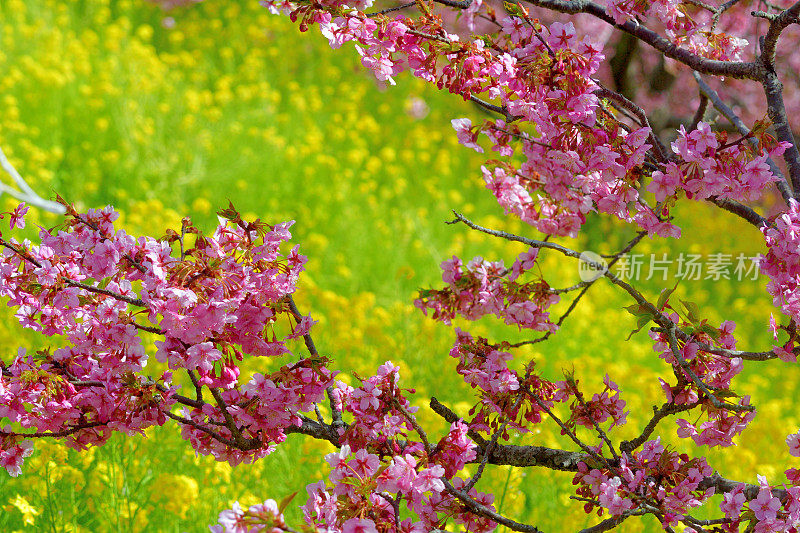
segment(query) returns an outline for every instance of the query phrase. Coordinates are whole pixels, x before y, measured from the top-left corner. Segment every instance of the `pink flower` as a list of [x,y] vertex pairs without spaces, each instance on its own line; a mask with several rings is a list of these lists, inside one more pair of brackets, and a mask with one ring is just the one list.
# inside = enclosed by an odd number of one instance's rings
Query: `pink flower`
[[374,521],[370,519],[349,518],[342,526],[342,533],[378,533],[378,529],[377,529]]
[[789,448],[789,454],[796,457],[800,457],[800,431],[797,432],[786,437],[786,443]]
[[634,507],[633,501],[628,498],[620,496],[617,492],[621,489],[622,482],[618,476],[601,484],[600,489],[599,501],[602,506],[609,510],[612,515],[617,516],[621,515],[625,511]]
[[[4,467],[12,477],[17,477],[21,472],[21,467],[25,458],[31,455],[33,451],[33,443],[28,439],[17,444],[6,450],[0,450],[0,466]],[[10,430],[10,426],[7,426],[7,431]]]
[[785,345],[781,346],[777,346],[773,345],[773,352],[782,360],[788,363],[797,363],[797,357],[793,350],[793,342],[789,340]]
[[772,313],[770,315],[769,325],[769,329],[772,331],[774,339],[775,340],[777,341],[778,337],[778,333],[779,327],[776,322],[776,321]]
[[746,497],[743,492],[744,488],[744,484],[740,484],[732,491],[724,494],[723,499],[720,505],[721,510],[724,512],[726,517],[730,519],[737,519],[746,500]]
[[550,34],[547,39],[548,44],[555,49],[570,49],[573,45],[576,39],[574,26],[572,22],[565,23],[554,22],[549,26]]
[[477,144],[477,133],[473,133],[471,130],[472,126],[471,120],[466,118],[459,119],[452,119],[451,123],[456,132],[457,137],[460,143],[466,147],[474,149],[477,153],[483,153],[483,148]]
[[25,214],[29,211],[29,207],[23,202],[18,205],[11,213],[10,220],[9,218],[10,228],[13,230],[15,227],[20,229],[25,228],[26,224],[24,218]]
[[771,520],[775,520],[777,517],[777,512],[781,507],[779,499],[773,496],[768,486],[766,489],[762,487],[757,497],[749,503],[750,507],[758,520],[762,521]]
[[218,519],[220,529],[217,530],[222,533],[248,533],[250,529],[244,521],[244,511],[241,507],[238,501],[233,504],[231,509],[220,512]]

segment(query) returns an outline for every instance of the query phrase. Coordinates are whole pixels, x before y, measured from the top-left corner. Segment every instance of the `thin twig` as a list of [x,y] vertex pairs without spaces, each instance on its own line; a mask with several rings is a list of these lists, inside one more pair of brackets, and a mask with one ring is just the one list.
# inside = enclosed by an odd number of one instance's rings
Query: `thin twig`
[[659,329],[662,333],[666,333],[668,337],[668,342],[673,355],[680,366],[688,375],[690,379],[694,382],[709,399],[716,408],[726,410],[740,412],[748,412],[756,410],[754,405],[741,405],[731,404],[720,401],[710,389],[710,386],[703,382],[691,369],[687,361],[682,357],[675,333],[675,326],[671,328]]
[[[458,212],[452,211],[457,219],[449,223],[461,222],[473,229],[493,236],[522,243],[535,248],[548,248],[559,252],[568,257],[582,260],[599,272],[613,284],[621,288],[631,296],[635,301],[652,315],[653,319],[659,326],[667,328],[673,325],[672,321],[661,312],[630,284],[622,280],[614,274],[604,265],[585,260],[579,252],[555,243],[531,239],[502,231],[486,228],[474,223]],[[695,342],[702,351],[731,358],[740,358],[753,361],[764,361],[777,358],[776,354],[772,351],[757,352],[733,350],[714,347],[694,339],[689,334],[677,329],[676,334],[680,340]]]
[[384,9],[376,12],[366,13],[366,17],[373,17],[401,10],[416,5],[415,0],[410,2],[404,3],[397,6]]
[[689,132],[694,131],[698,125],[703,119],[709,103],[709,99],[706,95],[701,93],[700,96],[700,102],[693,118],[687,130]]
[[[335,428],[343,427],[342,412],[336,407],[334,391],[332,386],[326,388],[326,392],[329,402],[333,424]],[[304,342],[311,356],[315,357],[319,355],[310,332],[303,335]],[[290,310],[293,315],[298,322],[303,318],[291,295],[286,296]]]
[[60,431],[54,432],[47,431],[43,432],[28,433],[0,431],[0,435],[5,436],[14,436],[26,438],[55,437],[63,437],[71,435],[81,430],[93,428],[107,425],[107,422],[91,422]]
[[522,524],[498,514],[457,489],[446,478],[442,478],[446,491],[463,503],[474,513],[490,519],[499,524],[503,525],[512,530],[527,533],[543,533],[539,529],[531,525]]
[[168,417],[183,424],[191,426],[207,434],[216,440],[228,446],[235,448],[240,448],[235,441],[228,439],[216,432],[194,421],[172,413],[168,410],[161,411]]

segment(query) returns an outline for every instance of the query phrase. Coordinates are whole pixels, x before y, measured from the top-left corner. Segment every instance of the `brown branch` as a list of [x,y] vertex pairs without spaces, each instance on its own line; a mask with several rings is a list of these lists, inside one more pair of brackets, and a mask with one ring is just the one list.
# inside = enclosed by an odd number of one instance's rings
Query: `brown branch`
[[[335,403],[333,391],[333,387],[329,387],[325,390],[328,397],[334,427],[343,427],[342,414],[336,406]],[[311,356],[314,357],[319,355],[310,332],[303,335],[304,342]],[[291,295],[287,295],[287,299],[291,313],[298,322],[301,320],[302,316]]]
[[598,85],[599,88],[594,93],[602,98],[606,98],[615,102],[631,112],[638,118],[641,126],[647,127],[650,131],[650,139],[654,149],[656,150],[657,160],[661,162],[665,162],[669,160],[666,149],[661,141],[656,135],[644,110],[632,101],[623,95],[611,90],[594,80]]
[[[474,223],[458,212],[452,211],[457,218],[450,223],[461,222],[474,230],[511,241],[521,242],[535,248],[545,248],[557,251],[568,257],[583,260],[580,253],[576,251],[555,243],[530,239],[506,232],[483,227]],[[655,323],[664,328],[670,328],[673,324],[671,320],[661,312],[630,284],[622,280],[608,270],[607,266],[585,261],[599,272],[613,284],[621,288],[626,292],[641,306],[651,314]],[[755,361],[763,361],[778,358],[773,351],[756,352],[733,350],[717,348],[696,340],[690,335],[678,329],[675,333],[680,340],[695,342],[701,350],[717,355],[728,357],[735,357]]]
[[411,7],[416,5],[416,1],[410,1],[412,2],[407,2],[394,7],[387,8],[376,12],[366,13],[366,17],[373,17],[381,15]]
[[207,434],[216,440],[228,446],[241,449],[235,441],[228,439],[211,429],[191,420],[172,413],[168,410],[163,410],[164,414],[168,417],[183,424],[191,426]]
[[[767,224],[767,220],[750,207],[733,200],[711,196],[708,201],[727,211],[740,217],[756,227],[759,228]],[[783,180],[779,183],[786,183]],[[790,194],[792,192],[787,190]]]
[[[763,63],[769,71],[774,72],[775,68],[775,58],[778,39],[785,28],[794,23],[800,23],[800,0],[777,15],[767,15],[770,21],[769,29],[763,40],[762,46],[761,59]],[[752,16],[758,16],[757,12],[752,12]]]
[[7,436],[16,436],[24,438],[32,438],[53,437],[55,438],[68,436],[84,429],[88,429],[101,426],[106,426],[108,422],[90,422],[88,423],[79,425],[57,432],[47,432],[49,431],[32,433],[8,432],[0,430],[0,435]]
[[479,503],[464,493],[455,488],[446,478],[442,478],[446,491],[450,494],[454,496],[475,514],[488,518],[514,531],[518,531],[526,533],[542,533],[539,529],[534,526],[518,523],[499,514],[485,506]]
[[[60,278],[65,284],[91,292],[108,296],[120,301],[123,301],[132,305],[146,308],[148,306],[140,299],[135,299],[104,289],[85,284],[65,277]],[[43,267],[40,262],[22,250],[19,249],[12,244],[0,238],[0,245],[11,250],[23,259],[39,268]]]
[[[320,440],[324,440],[329,442],[338,448],[340,445],[340,437],[336,427],[333,425],[329,425],[317,422],[301,414],[302,426],[291,426],[283,431],[287,434],[302,434]],[[344,424],[345,430],[348,425]]]
[[654,31],[646,27],[636,20],[628,20],[618,25],[602,6],[590,0],[526,0],[529,4],[559,12],[571,14],[584,13],[590,14],[619,29],[633,36],[659,51],[666,56],[682,63],[699,72],[707,74],[737,78],[745,78],[760,81],[764,74],[764,66],[759,62],[742,62],[711,60],[691,52],[674,44]]
[[214,387],[208,387],[222,413],[225,420],[226,426],[233,436],[237,448],[244,443],[243,437],[240,428],[238,428],[229,411],[227,405],[218,389]]
[[630,441],[624,441],[620,443],[620,450],[624,453],[630,453],[638,448],[648,440],[661,420],[667,416],[691,410],[700,405],[699,401],[691,404],[679,405],[667,401],[658,411],[653,405],[654,414],[639,436]]
[[503,116],[506,122],[509,123],[516,119],[517,117],[509,113],[508,109],[504,106],[499,106],[483,100],[473,95],[470,95],[470,100],[479,106],[491,112],[497,113]]
[[762,83],[765,92],[767,103],[767,113],[775,129],[778,140],[789,143],[789,148],[784,152],[783,157],[788,167],[792,188],[795,193],[800,191],[800,154],[792,131],[789,123],[782,92],[783,86],[775,72],[770,70],[764,77]]

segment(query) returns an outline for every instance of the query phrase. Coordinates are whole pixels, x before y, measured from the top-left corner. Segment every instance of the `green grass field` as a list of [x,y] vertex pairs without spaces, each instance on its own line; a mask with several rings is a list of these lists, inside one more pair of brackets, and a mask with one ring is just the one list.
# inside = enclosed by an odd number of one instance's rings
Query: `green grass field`
[[[487,226],[534,235],[518,221],[506,218],[480,179],[481,156],[457,145],[449,119],[482,116],[479,109],[403,75],[395,87],[385,88],[363,73],[353,49],[332,51],[319,35],[301,35],[288,19],[272,17],[254,1],[211,0],[165,14],[156,5],[132,0],[3,0],[0,11],[0,145],[32,187],[48,197],[57,193],[84,208],[115,204],[128,232],[160,236],[187,214],[207,231],[216,223],[215,212],[231,201],[245,214],[270,221],[295,220],[294,237],[310,260],[296,301],[320,321],[313,334],[320,350],[336,359],[345,379],[370,374],[386,359],[401,365],[404,386],[415,388],[422,422],[434,435],[444,427],[425,406],[433,394],[465,416],[474,401],[447,355],[454,337],[451,329],[424,318],[411,304],[417,288],[439,284],[439,262],[453,255],[512,260],[523,248],[446,224],[454,208]],[[326,475],[322,457],[331,447],[292,435],[279,451],[260,462],[234,469],[193,453],[173,425],[148,432],[147,438],[113,438],[108,445],[82,454],[42,441],[17,479],[0,476],[0,528],[4,531],[200,531],[236,499],[246,505],[300,491],[296,503],[304,503],[306,484]],[[624,340],[635,321],[621,308],[630,303],[608,284],[598,283],[552,341],[519,352],[521,361],[533,356],[543,374],[553,380],[572,367],[589,393],[599,388],[606,371],[620,384],[632,413],[619,438],[637,434],[652,404],[661,403],[657,375],[664,370],[645,332]],[[793,406],[799,379],[783,362],[748,366],[737,391],[754,396],[760,414],[736,450],[708,452],[676,439],[671,421],[662,426],[661,437],[692,454],[706,455],[724,475],[754,482],[756,471],[780,481],[787,456],[782,440],[798,426]],[[571,476],[539,470],[519,471],[491,467],[479,488],[495,491],[503,513],[551,532],[574,531],[593,523],[569,497]],[[762,281],[732,282],[681,282],[677,293],[698,303],[713,324],[734,318],[741,347],[764,349],[771,339],[764,331],[772,309]],[[678,242],[645,241],[638,250],[643,253],[759,252],[757,231],[728,215],[695,203],[680,211],[678,222],[688,237]],[[566,241],[571,247],[613,253],[633,235],[630,229],[607,221],[592,219],[580,241]],[[5,309],[0,325],[0,351],[7,362],[18,346],[37,347],[60,342],[23,331],[13,322],[13,310]],[[577,265],[554,256],[545,261],[548,280],[556,287],[578,281]],[[513,439],[516,444],[567,445],[549,424],[534,433]],[[493,339],[527,337],[486,320],[468,327]],[[654,280],[636,285],[654,299],[662,285]],[[625,531],[658,530],[657,523],[626,523]],[[52,214],[36,213],[44,227],[57,223]],[[3,196],[3,210],[17,203]]]

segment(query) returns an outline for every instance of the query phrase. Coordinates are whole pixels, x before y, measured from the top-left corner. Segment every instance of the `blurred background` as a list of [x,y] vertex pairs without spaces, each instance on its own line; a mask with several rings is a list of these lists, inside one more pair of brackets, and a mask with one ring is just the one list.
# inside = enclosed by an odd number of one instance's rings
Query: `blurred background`
[[[287,18],[272,16],[254,0],[154,3],[137,0],[3,0],[0,4],[0,145],[27,182],[46,199],[59,194],[82,209],[113,204],[122,214],[118,224],[132,234],[160,236],[188,215],[206,232],[216,226],[216,212],[231,202],[247,216],[274,223],[294,219],[293,240],[310,259],[296,299],[302,311],[320,321],[313,332],[319,350],[335,359],[343,380],[356,383],[353,373],[368,377],[387,359],[400,366],[403,386],[417,390],[411,398],[431,436],[442,435],[446,427],[426,406],[432,394],[464,416],[476,399],[455,373],[455,361],[447,355],[454,339],[453,329],[425,318],[412,305],[417,289],[442,284],[438,264],[455,254],[468,260],[476,255],[510,264],[525,247],[445,224],[454,208],[483,225],[540,238],[517,220],[505,217],[481,179],[482,156],[458,145],[449,120],[460,117],[485,118],[480,109],[404,75],[389,89],[364,72],[352,46],[333,51],[314,29],[303,35]],[[96,532],[201,531],[235,500],[248,505],[300,491],[287,515],[298,521],[306,485],[328,475],[323,457],[332,447],[293,434],[271,457],[235,468],[195,454],[172,423],[139,437],[116,436],[104,447],[80,453],[40,440],[18,479],[0,475],[0,529],[8,531]],[[600,392],[606,372],[619,383],[632,414],[628,424],[611,435],[619,440],[639,433],[652,406],[663,402],[657,376],[668,370],[653,352],[646,330],[625,341],[636,321],[621,308],[631,303],[604,281],[593,287],[559,333],[546,342],[517,350],[519,365],[533,357],[541,374],[554,381],[573,368],[586,394]],[[705,455],[723,475],[755,482],[756,471],[779,483],[788,457],[783,438],[798,428],[795,403],[798,374],[778,361],[747,366],[736,391],[753,395],[760,414],[735,450],[710,452],[677,439],[673,419],[662,424],[661,438],[694,455]],[[548,531],[574,531],[599,520],[584,515],[581,504],[571,501],[571,475],[536,469],[524,471],[493,466],[477,488],[496,494],[496,506],[505,514]],[[735,319],[740,348],[769,349],[771,338],[766,328],[772,308],[762,280],[733,280],[680,281],[676,295],[696,302],[712,324]],[[694,203],[677,212],[685,238],[679,241],[645,240],[636,250],[644,254],[759,253],[762,239],[756,230],[729,214]],[[613,254],[633,237],[632,229],[611,220],[591,219],[579,239],[563,241],[575,249]],[[21,329],[5,306],[0,312],[0,355],[9,362],[21,345],[33,349],[61,343]],[[565,287],[578,281],[578,264],[544,253],[543,272],[553,287]],[[524,340],[537,337],[486,320],[467,325],[470,331],[494,339]],[[513,443],[573,447],[547,422],[531,434],[513,437]],[[651,299],[676,282],[656,278],[635,283]],[[32,209],[32,221],[48,228],[59,222],[56,216]],[[625,531],[661,530],[655,522],[626,522]],[[3,195],[0,208],[8,211],[19,202]],[[251,361],[252,370],[287,362]],[[559,317],[569,304],[569,296],[554,310]],[[24,236],[37,238],[32,223]]]

